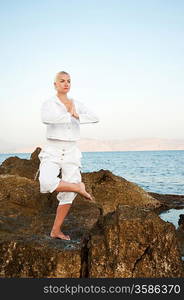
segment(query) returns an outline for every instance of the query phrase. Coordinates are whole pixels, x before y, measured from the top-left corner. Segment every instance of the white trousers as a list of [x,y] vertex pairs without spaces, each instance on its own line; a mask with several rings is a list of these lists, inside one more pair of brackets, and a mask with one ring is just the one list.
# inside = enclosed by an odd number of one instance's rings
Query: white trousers
[[[81,182],[81,175],[80,171],[81,165],[81,159],[82,155],[80,150],[75,142],[60,141],[60,147],[55,147],[54,142],[44,146],[38,156],[40,160],[39,172],[40,192],[43,193],[52,193],[56,189],[59,184],[61,180],[73,183],[77,183]],[[60,192],[56,195],[60,205],[67,204],[71,204],[76,197],[77,193],[73,192]],[[58,177],[61,171],[61,178]]]

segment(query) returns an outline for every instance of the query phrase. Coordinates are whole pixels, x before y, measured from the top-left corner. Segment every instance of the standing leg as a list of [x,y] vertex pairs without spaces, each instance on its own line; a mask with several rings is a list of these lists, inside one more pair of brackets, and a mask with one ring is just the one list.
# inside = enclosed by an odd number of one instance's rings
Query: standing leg
[[[52,229],[50,235],[53,238],[58,238],[67,240],[71,240],[69,236],[64,234],[61,230],[64,220],[68,213],[72,203],[76,195],[78,190],[77,190],[71,186],[73,185],[77,185],[79,184],[84,185],[82,182],[77,184],[73,183],[66,182],[62,180],[59,185],[63,186],[61,185],[63,184],[67,188],[62,188],[59,190],[64,191],[68,191],[66,192],[59,193],[57,197],[60,202],[57,209],[56,214],[56,215]],[[73,181],[77,180],[78,182],[80,179],[80,175],[78,170],[77,169],[72,179]],[[88,199],[92,199],[90,195],[85,190],[85,185],[84,188],[82,186],[81,190],[83,190],[82,195],[87,197],[88,195]],[[55,190],[58,191],[58,188]]]
[[68,213],[71,206],[71,204],[66,204],[62,205],[58,205],[58,206],[55,219],[50,236],[53,238],[58,238],[67,240],[71,240],[70,239],[69,235],[65,235],[60,229],[62,227],[64,220]]

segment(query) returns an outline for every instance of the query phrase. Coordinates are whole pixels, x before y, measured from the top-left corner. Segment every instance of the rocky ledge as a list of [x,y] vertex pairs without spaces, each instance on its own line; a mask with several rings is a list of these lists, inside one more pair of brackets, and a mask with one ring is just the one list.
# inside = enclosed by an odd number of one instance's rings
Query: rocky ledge
[[[167,199],[167,205],[163,195],[148,193],[137,185],[111,173],[107,170],[82,174],[82,178],[86,185],[88,191],[93,195],[94,201],[87,201],[78,195],[74,201],[69,214],[64,222],[63,231],[71,235],[71,242],[57,239],[51,239],[49,235],[53,222],[57,205],[56,193],[48,194],[40,194],[38,181],[35,177],[39,164],[38,155],[41,149],[37,148],[29,160],[21,159],[17,157],[9,157],[0,167],[0,277],[27,277],[34,278],[47,277],[74,278],[85,277],[108,278],[125,277],[183,277],[183,264],[181,259],[182,239],[178,237],[174,225],[164,221],[158,216],[158,210],[163,209],[173,202]],[[181,224],[180,230],[181,237],[183,228]]]

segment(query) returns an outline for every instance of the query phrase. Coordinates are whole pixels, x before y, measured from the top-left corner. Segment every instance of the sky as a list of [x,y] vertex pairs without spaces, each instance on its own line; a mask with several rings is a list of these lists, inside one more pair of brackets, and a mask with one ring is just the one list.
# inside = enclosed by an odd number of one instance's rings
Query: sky
[[183,99],[184,93],[183,75],[184,65],[184,2],[179,0],[156,0],[152,1],[136,0],[125,1],[121,0],[67,0],[41,0],[25,1],[18,0],[14,1],[1,1],[0,22],[1,31],[0,36],[1,50],[0,61],[1,66],[0,71],[1,88],[0,93],[0,139],[1,149],[28,147],[34,144],[40,146],[45,140],[46,130],[45,125],[41,123],[40,113],[41,103],[56,93],[53,84],[55,73],[64,70],[70,73],[72,85],[68,95],[82,102],[96,113],[101,121],[97,124],[81,125],[81,138],[110,139],[128,139],[151,138],[184,139],[184,103]]

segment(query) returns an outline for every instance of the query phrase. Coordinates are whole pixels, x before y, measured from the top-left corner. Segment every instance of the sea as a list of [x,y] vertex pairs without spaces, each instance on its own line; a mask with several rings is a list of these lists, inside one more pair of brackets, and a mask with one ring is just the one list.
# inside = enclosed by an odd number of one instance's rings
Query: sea
[[[110,170],[114,174],[122,177],[129,181],[133,182],[142,187],[145,191],[163,194],[169,194],[184,195],[184,150],[166,150],[164,151],[130,151],[96,152],[82,152],[82,172],[91,172],[101,170],[99,169]],[[180,214],[184,214],[184,209],[171,209],[166,212],[161,213],[160,216],[163,220],[173,223],[177,229],[178,226],[178,219]],[[4,154],[0,154],[0,165],[7,157],[15,156],[26,159],[30,159],[31,153],[8,153]]]

